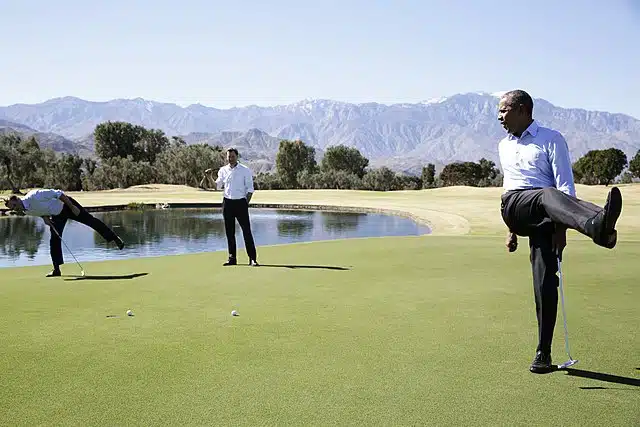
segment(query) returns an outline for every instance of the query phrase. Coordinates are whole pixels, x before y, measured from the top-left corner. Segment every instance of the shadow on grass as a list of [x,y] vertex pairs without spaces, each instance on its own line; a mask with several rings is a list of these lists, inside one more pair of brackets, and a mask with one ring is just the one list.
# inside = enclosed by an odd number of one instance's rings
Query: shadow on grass
[[[640,379],[636,379],[632,378],[602,373],[571,368],[567,368],[563,370],[567,372],[567,375],[574,376],[591,379],[618,384],[629,385],[637,387],[640,387]],[[604,389],[607,387],[579,387],[585,389]]]
[[259,266],[252,268],[271,267],[277,268],[300,269],[319,269],[336,270],[345,271],[350,270],[350,268],[337,266],[332,266],[310,265],[305,265],[283,264],[259,264]]
[[96,275],[74,276],[69,276],[63,280],[67,281],[84,280],[113,280],[132,279],[148,275],[148,273],[132,273],[134,274],[118,275]]

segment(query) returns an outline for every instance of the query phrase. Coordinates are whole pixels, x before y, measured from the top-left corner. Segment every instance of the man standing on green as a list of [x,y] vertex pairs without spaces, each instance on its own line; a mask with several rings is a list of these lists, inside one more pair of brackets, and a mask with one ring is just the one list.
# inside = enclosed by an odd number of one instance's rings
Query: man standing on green
[[235,230],[235,220],[237,219],[242,230],[246,249],[249,259],[249,265],[258,267],[256,249],[251,229],[248,207],[254,191],[253,175],[251,170],[246,166],[238,162],[238,150],[230,147],[227,151],[228,164],[219,169],[216,181],[218,191],[222,188],[224,193],[222,206],[225,229],[228,245],[229,259],[224,265],[237,265]]
[[530,369],[534,374],[552,371],[551,347],[557,312],[559,279],[557,275],[559,261],[566,243],[566,229],[573,229],[589,237],[598,245],[611,249],[615,247],[617,240],[616,223],[622,210],[622,198],[619,189],[614,187],[610,190],[604,209],[576,197],[572,166],[566,141],[559,132],[539,125],[533,118],[533,99],[523,90],[512,90],[500,98],[498,119],[509,134],[499,142],[499,155],[504,177],[501,210],[503,220],[509,229],[506,245],[510,252],[517,250],[517,236],[528,236],[529,241],[538,327],[538,344],[535,357]]

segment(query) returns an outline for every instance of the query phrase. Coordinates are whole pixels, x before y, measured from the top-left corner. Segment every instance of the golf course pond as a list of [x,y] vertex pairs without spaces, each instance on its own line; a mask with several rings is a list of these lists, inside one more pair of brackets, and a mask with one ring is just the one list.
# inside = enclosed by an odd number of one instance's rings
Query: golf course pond
[[[121,236],[126,246],[121,252],[112,244],[108,244],[93,230],[77,222],[69,221],[64,230],[63,239],[67,247],[63,246],[66,263],[74,262],[69,250],[82,262],[217,251],[226,251],[227,243],[221,210],[212,208],[172,208],[162,209],[125,210],[93,213]],[[253,208],[250,212],[252,230],[256,246],[280,244],[349,238],[422,235],[430,233],[430,229],[408,218],[388,214],[324,211]],[[0,267],[9,267],[50,264],[49,247],[50,230],[39,217],[19,216],[0,218]],[[246,258],[241,230],[236,221],[236,237],[239,261]]]

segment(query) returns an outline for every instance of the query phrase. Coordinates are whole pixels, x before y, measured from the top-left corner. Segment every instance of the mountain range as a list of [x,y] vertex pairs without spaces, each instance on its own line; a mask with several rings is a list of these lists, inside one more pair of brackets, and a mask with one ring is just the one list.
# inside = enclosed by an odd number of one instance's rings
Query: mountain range
[[[389,105],[374,103],[357,104],[323,99],[304,100],[293,104],[267,107],[253,105],[240,108],[218,109],[197,104],[186,107],[141,99],[119,99],[103,102],[92,102],[73,97],[55,98],[39,104],[16,104],[0,108],[0,119],[24,130],[51,139],[54,134],[61,138],[56,146],[59,151],[92,151],[93,145],[92,132],[96,125],[105,121],[124,121],[162,130],[169,136],[181,136],[188,143],[204,143],[238,147],[245,159],[261,163],[264,170],[272,168],[280,139],[300,139],[316,148],[319,158],[329,146],[341,144],[358,148],[369,159],[372,166],[388,166],[395,170],[414,173],[428,162],[441,166],[454,161],[477,161],[483,157],[498,163],[497,142],[506,134],[497,120],[497,104],[500,93],[477,92],[460,94],[416,103],[401,103]],[[589,150],[613,147],[621,149],[630,159],[640,148],[640,120],[623,114],[558,107],[543,99],[535,99],[534,116],[539,123],[559,130],[566,138],[574,161]]]

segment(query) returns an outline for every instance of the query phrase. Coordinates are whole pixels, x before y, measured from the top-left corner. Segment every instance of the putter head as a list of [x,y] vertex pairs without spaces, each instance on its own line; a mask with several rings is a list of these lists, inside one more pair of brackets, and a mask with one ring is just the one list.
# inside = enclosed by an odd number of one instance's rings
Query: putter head
[[558,369],[565,369],[578,363],[578,360],[571,359],[557,366]]
[[81,276],[84,277],[85,277],[85,271],[83,270],[81,270]]

